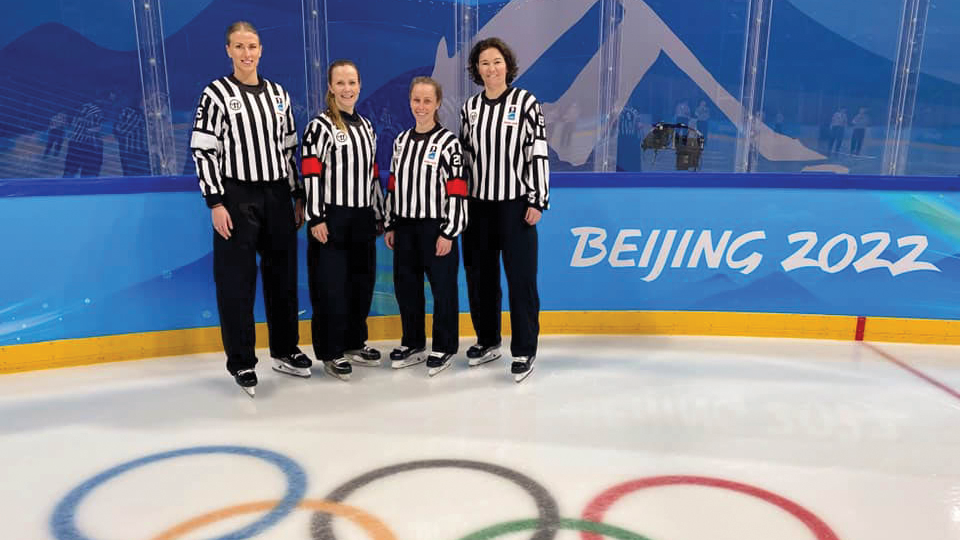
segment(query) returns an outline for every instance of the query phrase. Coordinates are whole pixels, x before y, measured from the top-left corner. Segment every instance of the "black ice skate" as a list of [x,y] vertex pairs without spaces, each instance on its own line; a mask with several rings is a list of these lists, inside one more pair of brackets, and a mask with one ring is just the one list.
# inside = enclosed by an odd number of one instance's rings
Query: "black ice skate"
[[344,356],[352,363],[360,366],[375,367],[380,365],[381,361],[381,353],[377,350],[365,345],[359,349],[348,350],[344,352]]
[[298,349],[291,354],[278,358],[273,358],[274,364],[273,369],[278,372],[299,377],[307,378],[311,377],[310,367],[312,366],[312,361],[303,353]]
[[392,369],[399,369],[422,363],[427,359],[427,355],[423,347],[414,349],[405,346],[401,346],[392,350],[390,356]]
[[234,374],[235,379],[237,383],[251,398],[255,396],[255,388],[258,382],[257,376],[255,370],[251,369],[243,369],[245,370],[240,370]]
[[514,376],[515,382],[519,383],[529,376],[533,369],[536,355],[532,355],[530,356],[522,356],[514,357],[511,367],[511,371]]
[[325,371],[329,374],[343,381],[349,381],[352,371],[352,367],[349,361],[347,361],[343,356],[334,360],[326,361],[323,362]]
[[434,351],[432,351],[427,359],[428,375],[432,377],[436,375],[448,367],[452,363],[454,354],[449,353],[445,353]]
[[467,350],[466,354],[469,366],[478,366],[497,359],[501,357],[500,347],[499,343],[489,346],[483,346],[478,343],[472,346]]

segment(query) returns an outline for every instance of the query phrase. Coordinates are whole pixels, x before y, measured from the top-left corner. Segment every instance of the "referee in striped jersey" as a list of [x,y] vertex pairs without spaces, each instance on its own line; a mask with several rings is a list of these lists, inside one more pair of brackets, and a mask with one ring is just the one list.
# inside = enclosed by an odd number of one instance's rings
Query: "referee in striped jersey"
[[469,226],[464,234],[464,260],[472,320],[479,341],[466,352],[472,366],[498,358],[501,338],[501,320],[500,257],[502,253],[508,286],[512,336],[511,352],[514,359],[511,369],[518,383],[530,374],[537,353],[540,304],[537,283],[538,242],[536,225],[549,205],[549,168],[544,118],[539,103],[532,94],[522,89],[510,86],[517,73],[517,62],[511,49],[500,38],[488,38],[477,43],[471,50],[468,69],[475,83],[484,85],[483,91],[467,100],[461,111],[461,137],[466,169],[470,175]]
[[[459,345],[459,310],[457,277],[459,265],[458,237],[467,224],[467,186],[462,174],[462,158],[460,144],[456,135],[440,125],[437,111],[442,100],[442,89],[436,81],[427,77],[415,77],[411,83],[409,94],[411,110],[416,122],[415,127],[401,133],[394,142],[391,172],[387,188],[385,244],[394,251],[394,284],[401,317],[403,335],[400,347],[391,352],[392,367],[400,368],[419,363],[426,359],[430,375],[434,375],[448,366]],[[434,304],[432,353],[426,358],[424,274],[429,278]]]
[[355,109],[361,87],[359,73],[354,63],[347,60],[339,60],[329,65],[328,76],[327,109],[308,123],[303,137],[301,166],[307,194],[306,214],[310,233],[307,256],[311,301],[313,307],[312,330],[315,353],[328,373],[346,381],[352,372],[351,364],[374,366],[380,363],[380,352],[365,345],[368,335],[366,320],[371,307],[376,275],[376,237],[383,229],[383,197],[375,158],[376,136],[371,122],[357,113]]
[[227,54],[233,60],[234,74],[213,81],[204,90],[200,98],[191,139],[191,146],[201,191],[211,212],[214,229],[214,272],[223,343],[227,357],[227,369],[252,396],[257,380],[256,373],[254,307],[256,290],[257,258],[259,252],[271,352],[275,370],[308,378],[311,361],[298,349],[297,247],[296,232],[303,222],[303,202],[305,195],[297,174],[296,161],[297,134],[289,95],[281,86],[258,76],[257,69],[262,50],[258,34],[251,24],[243,21],[232,24],[227,31]]

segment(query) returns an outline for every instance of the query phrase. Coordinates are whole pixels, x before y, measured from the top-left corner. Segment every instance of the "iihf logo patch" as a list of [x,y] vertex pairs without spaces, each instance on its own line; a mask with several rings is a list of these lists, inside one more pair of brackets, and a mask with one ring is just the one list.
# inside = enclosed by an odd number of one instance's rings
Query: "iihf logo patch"
[[283,98],[277,96],[273,99],[275,100],[275,105],[277,113],[282,114],[284,111],[284,105]]
[[469,116],[469,121],[471,125],[476,123],[478,118],[478,114],[476,111],[472,111]]
[[435,144],[429,146],[427,153],[424,159],[425,164],[430,165],[436,165],[438,161],[438,146]]
[[510,105],[507,109],[504,119],[504,124],[509,125],[516,126],[518,123],[518,113],[516,105]]
[[232,112],[240,112],[242,108],[242,101],[238,98],[234,97],[229,99],[227,105],[228,109]]
[[334,138],[337,143],[341,145],[347,142],[347,134],[342,131],[337,131]]

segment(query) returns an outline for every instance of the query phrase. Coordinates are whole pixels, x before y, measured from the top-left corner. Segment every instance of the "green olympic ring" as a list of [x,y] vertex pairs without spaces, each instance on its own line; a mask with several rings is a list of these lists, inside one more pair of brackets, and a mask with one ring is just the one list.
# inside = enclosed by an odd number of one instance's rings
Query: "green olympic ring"
[[[557,528],[562,529],[596,533],[619,540],[650,540],[649,538],[638,534],[612,525],[579,519],[561,518],[557,524]],[[488,540],[519,531],[532,530],[539,527],[540,519],[527,519],[500,523],[462,537],[460,540]]]

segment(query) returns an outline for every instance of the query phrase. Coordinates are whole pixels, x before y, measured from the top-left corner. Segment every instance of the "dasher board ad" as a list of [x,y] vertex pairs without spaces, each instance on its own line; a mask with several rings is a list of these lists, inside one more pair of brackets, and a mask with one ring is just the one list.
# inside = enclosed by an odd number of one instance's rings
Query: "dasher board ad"
[[790,189],[582,188],[553,190],[552,210],[546,212],[541,231],[541,294],[545,310],[676,310],[766,312],[960,319],[960,197],[956,193]]

